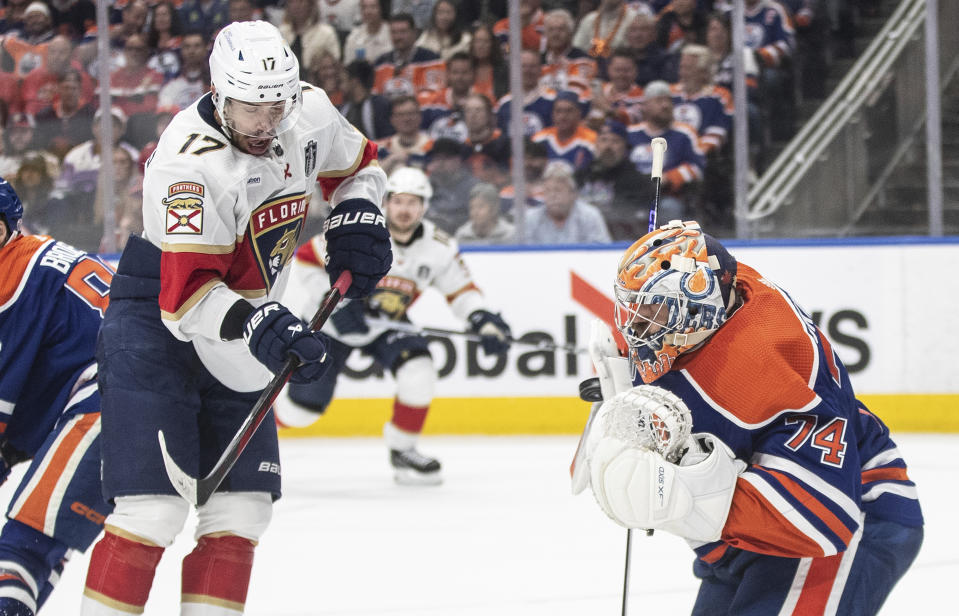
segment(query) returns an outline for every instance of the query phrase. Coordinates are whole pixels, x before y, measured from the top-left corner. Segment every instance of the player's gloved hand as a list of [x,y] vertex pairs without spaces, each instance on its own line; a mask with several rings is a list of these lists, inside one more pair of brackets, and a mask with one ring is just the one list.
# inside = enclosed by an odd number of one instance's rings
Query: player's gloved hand
[[324,224],[327,251],[326,266],[332,284],[345,269],[352,272],[352,283],[346,294],[347,298],[360,298],[370,294],[378,282],[389,270],[392,264],[392,255],[390,239],[382,212],[376,205],[365,199],[356,198],[343,201],[334,208]]
[[369,331],[369,327],[366,321],[366,309],[363,301],[356,299],[352,300],[346,299],[340,306],[331,316],[330,320],[340,334],[364,334]]
[[482,337],[480,344],[487,355],[494,354],[505,354],[510,346],[511,331],[509,327],[499,314],[480,309],[473,312],[468,316],[471,331]]
[[243,331],[244,338],[255,358],[275,374],[279,373],[290,356],[295,356],[300,363],[293,373],[290,380],[294,383],[308,383],[321,377],[328,367],[326,337],[322,334],[311,331],[308,324],[296,317],[280,304],[275,302],[270,302],[259,307],[247,317]]

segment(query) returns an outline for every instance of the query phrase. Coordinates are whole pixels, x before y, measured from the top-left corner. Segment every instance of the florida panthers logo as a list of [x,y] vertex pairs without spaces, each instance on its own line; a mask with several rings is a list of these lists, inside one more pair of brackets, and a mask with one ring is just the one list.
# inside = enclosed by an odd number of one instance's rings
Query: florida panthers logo
[[279,274],[292,258],[307,209],[308,197],[302,193],[273,199],[259,206],[252,212],[247,233],[251,247],[263,278],[267,292],[271,288]]

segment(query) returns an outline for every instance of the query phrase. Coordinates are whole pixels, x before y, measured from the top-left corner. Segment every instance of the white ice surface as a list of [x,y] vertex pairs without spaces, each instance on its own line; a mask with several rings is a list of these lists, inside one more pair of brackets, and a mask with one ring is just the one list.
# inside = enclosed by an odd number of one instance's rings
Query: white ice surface
[[[285,497],[275,506],[273,522],[257,549],[246,614],[267,616],[470,616],[487,615],[548,616],[619,615],[626,531],[603,516],[588,491],[571,497],[567,470],[577,439],[571,436],[556,437],[424,437],[420,449],[442,459],[446,481],[442,486],[413,488],[393,485],[384,444],[378,439],[318,439],[281,441]],[[956,534],[957,480],[959,473],[959,435],[899,435],[897,439],[919,488],[927,523],[925,543],[916,563],[892,593],[883,615],[955,613],[950,585],[959,577]],[[660,532],[650,538],[634,533],[629,614],[688,614],[698,585],[691,572],[692,553],[682,541]],[[178,614],[180,559],[192,549],[193,519],[161,561],[145,614],[168,616]],[[87,562],[86,555],[76,554],[41,616],[78,614]],[[0,492],[5,503],[12,492],[12,480]]]

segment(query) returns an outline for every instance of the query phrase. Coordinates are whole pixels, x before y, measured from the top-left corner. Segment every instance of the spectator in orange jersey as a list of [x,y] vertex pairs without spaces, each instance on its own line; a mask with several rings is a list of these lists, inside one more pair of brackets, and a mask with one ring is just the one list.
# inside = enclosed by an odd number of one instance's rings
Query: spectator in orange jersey
[[60,35],[53,38],[48,45],[45,65],[36,68],[24,78],[21,93],[24,109],[28,113],[37,114],[43,110],[51,107],[57,102],[58,86],[61,77],[68,71],[75,71],[80,78],[80,106],[84,105],[92,100],[94,92],[94,81],[78,61],[73,59],[74,46],[68,37]]
[[424,89],[435,90],[444,87],[444,75],[445,67],[438,54],[415,45],[417,34],[412,15],[407,14],[398,14],[390,17],[389,26],[393,50],[374,60],[375,75],[374,92],[391,98],[401,95],[413,95]]
[[13,62],[14,72],[22,77],[41,66],[45,60],[49,43],[55,35],[50,10],[44,2],[36,0],[25,7],[24,13],[23,26],[21,30],[5,37],[2,42],[2,50]]
[[[523,50],[530,50],[541,53],[543,44],[544,14],[541,8],[541,0],[520,0],[519,6],[521,30],[521,43]],[[505,17],[494,23],[493,32],[504,53],[509,53],[509,18]]]
[[550,160],[563,159],[576,170],[584,168],[590,164],[595,154],[596,133],[581,122],[583,117],[580,100],[576,93],[571,91],[565,91],[557,94],[552,113],[553,126],[544,129],[533,136],[533,141],[546,143]]
[[585,51],[573,45],[574,20],[570,13],[562,9],[556,9],[547,13],[544,20],[545,51],[543,55],[544,61],[542,83],[546,86],[558,91],[565,90],[576,90],[581,96],[590,94],[591,82],[597,74],[597,64]]

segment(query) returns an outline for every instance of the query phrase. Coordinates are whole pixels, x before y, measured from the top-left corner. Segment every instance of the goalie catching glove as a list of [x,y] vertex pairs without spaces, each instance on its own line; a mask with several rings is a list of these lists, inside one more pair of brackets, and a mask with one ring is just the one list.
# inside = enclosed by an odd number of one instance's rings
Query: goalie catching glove
[[295,357],[301,362],[291,375],[290,381],[294,383],[308,383],[321,377],[328,367],[326,348],[327,338],[318,332],[311,331],[308,324],[293,315],[287,308],[276,302],[271,302],[261,306],[250,313],[246,320],[243,331],[243,337],[254,357],[275,374],[280,373],[291,355]]
[[738,476],[747,466],[736,458],[728,447],[712,435],[704,433],[690,436],[691,420],[689,410],[681,399],[665,389],[649,385],[642,385],[617,395],[603,404],[596,419],[598,424],[587,441],[587,457],[591,488],[599,506],[610,518],[624,527],[662,530],[690,540],[707,542],[719,539],[726,520]]
[[360,298],[369,295],[390,268],[393,260],[389,233],[382,213],[378,207],[366,199],[355,198],[343,201],[332,210],[324,225],[326,245],[326,267],[332,285],[344,270],[352,272],[352,282],[346,294],[347,298]]
[[480,309],[472,312],[468,317],[470,325],[470,331],[481,336],[480,343],[485,354],[489,355],[496,354],[505,354],[510,346],[511,331],[509,327],[499,314]]

